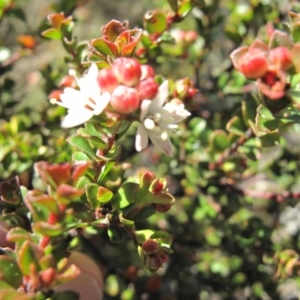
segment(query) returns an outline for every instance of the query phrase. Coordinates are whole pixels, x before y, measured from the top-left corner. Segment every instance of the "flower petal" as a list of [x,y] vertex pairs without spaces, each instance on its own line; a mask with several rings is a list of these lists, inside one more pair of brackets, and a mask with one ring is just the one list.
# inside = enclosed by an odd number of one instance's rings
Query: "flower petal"
[[148,135],[146,130],[142,124],[139,124],[136,135],[135,146],[136,150],[139,152],[145,148],[147,147],[148,143]]
[[149,137],[154,146],[161,150],[164,153],[170,156],[173,156],[173,147],[171,142],[169,138],[167,138],[164,140],[162,139],[160,134],[149,132],[148,131]]
[[111,99],[111,94],[107,92],[106,92],[101,95],[101,96],[96,99],[93,99],[96,101],[96,105],[94,109],[94,115],[98,115],[102,113],[105,108],[106,108],[109,103]]
[[151,100],[146,100],[148,99],[144,100],[143,100],[140,106],[141,111],[140,116],[140,120],[143,121],[148,114],[148,110],[150,105],[151,105]]
[[164,104],[168,97],[169,93],[168,85],[168,81],[166,79],[159,87],[158,92],[155,98],[152,100],[148,110],[150,114],[154,114],[157,110],[159,108]]
[[69,110],[68,114],[65,116],[61,124],[62,127],[64,128],[68,128],[80,125],[89,120],[93,116],[93,112],[94,111],[85,109],[85,110],[80,111],[80,112],[76,110]]

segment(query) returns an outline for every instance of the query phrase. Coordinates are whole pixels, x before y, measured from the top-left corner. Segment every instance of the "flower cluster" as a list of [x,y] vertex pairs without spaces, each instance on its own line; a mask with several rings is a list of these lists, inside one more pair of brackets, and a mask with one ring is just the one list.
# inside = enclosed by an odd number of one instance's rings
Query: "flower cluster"
[[[272,100],[277,100],[281,98],[285,95],[285,91],[289,89],[289,85],[287,71],[291,72],[293,69],[297,71],[296,64],[296,59],[295,54],[298,52],[299,44],[293,44],[291,40],[286,36],[284,36],[284,45],[271,43],[276,39],[274,37],[279,33],[275,31],[269,45],[259,40],[255,40],[252,45],[248,47],[244,46],[239,48],[232,52],[230,56],[235,68],[245,75],[249,79],[256,80],[259,90],[265,95]],[[283,39],[281,34],[281,39]]]
[[[106,112],[117,114],[122,118],[126,118],[127,114],[133,114],[140,123],[137,132],[135,145],[138,152],[148,146],[149,138],[155,146],[168,155],[172,156],[172,145],[169,136],[170,133],[178,127],[178,123],[190,115],[181,101],[174,99],[168,102],[169,92],[169,85],[167,80],[160,85],[154,80],[155,72],[150,66],[141,64],[135,59],[131,58],[119,57],[113,62],[110,68],[98,70],[97,65],[93,64],[82,78],[76,80],[79,89],[68,86],[64,90],[59,96],[60,100],[52,99],[53,102],[68,109],[68,113],[62,122],[62,127],[73,127],[89,121],[94,117]],[[71,70],[69,74],[75,77],[75,71]]]

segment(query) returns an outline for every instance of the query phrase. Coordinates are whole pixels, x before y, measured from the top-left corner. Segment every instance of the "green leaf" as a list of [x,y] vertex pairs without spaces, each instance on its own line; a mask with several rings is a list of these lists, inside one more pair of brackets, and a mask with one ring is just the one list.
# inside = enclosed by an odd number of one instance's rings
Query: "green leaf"
[[257,104],[254,98],[251,94],[247,94],[245,99],[242,102],[241,107],[243,119],[246,126],[249,126],[249,121],[250,121],[254,122],[256,117]]
[[19,265],[24,275],[29,275],[30,273],[30,267],[33,263],[34,267],[35,265],[36,271],[40,271],[39,270],[38,260],[36,255],[37,249],[34,249],[35,245],[33,244],[29,241],[25,241],[18,251],[18,257]]
[[59,213],[59,209],[57,204],[56,202],[51,196],[47,195],[42,195],[39,197],[35,197],[34,200],[30,200],[30,203],[34,205],[35,204],[39,204],[45,207],[51,212],[55,213],[55,214]]
[[271,117],[268,113],[263,115],[269,118],[264,118],[261,114],[257,114],[256,123],[255,122],[256,127],[259,131],[263,133],[267,133],[273,131],[277,129],[279,125],[279,121],[272,116],[272,120]]
[[112,191],[111,191],[108,189],[104,187],[100,186],[97,193],[97,200],[100,202],[104,203],[110,201],[112,199],[113,195]]
[[99,39],[95,39],[90,41],[89,43],[89,47],[92,48],[93,48],[99,53],[105,57],[110,56],[115,57],[118,53],[117,47],[111,42],[108,41],[100,38]]
[[123,213],[121,212],[119,215],[119,217],[120,223],[127,227],[132,228],[130,229],[135,229],[135,225],[134,221],[127,219],[123,217]]
[[186,17],[191,11],[193,7],[190,1],[191,0],[186,0],[182,2],[179,7],[177,13],[180,17],[182,19]]
[[90,161],[90,159],[85,153],[77,151],[78,152],[74,152],[72,155],[72,160],[75,161]]
[[97,200],[99,186],[97,184],[91,183],[89,183],[85,185],[85,190],[87,199],[89,203],[93,209],[99,207],[99,202]]
[[139,185],[136,183],[131,182],[127,182],[123,184],[122,184],[118,191],[117,192],[112,199],[112,204],[115,209],[121,209],[125,207],[131,203],[135,201],[136,196],[139,189]]
[[20,246],[26,241],[32,241],[32,237],[31,234],[24,229],[20,227],[16,227],[9,230],[6,236],[6,239],[10,242],[18,243],[16,244],[19,246]]
[[147,229],[146,230],[142,230],[136,231],[135,236],[138,243],[141,244],[143,243],[151,237],[155,232],[153,230]]
[[226,125],[226,130],[227,130],[232,133],[239,136],[245,136],[245,132],[247,128],[246,127],[242,119],[238,116],[234,116]]
[[51,28],[46,30],[41,33],[42,36],[50,39],[61,40],[63,36],[60,30],[59,29]]
[[112,227],[108,229],[108,234],[111,242],[115,243],[119,243],[124,239],[124,235],[122,229],[121,229],[117,227]]
[[87,155],[92,159],[95,159],[96,157],[94,151],[88,142],[85,138],[79,135],[75,134],[68,139],[67,140],[71,145],[83,152]]
[[227,134],[222,130],[214,130],[210,136],[210,142],[209,140],[210,145],[210,148],[214,151],[219,152],[223,151],[227,148],[229,147],[229,140]]
[[45,236],[49,236],[52,237],[60,235],[62,232],[62,226],[59,224],[50,224],[47,222],[40,221],[35,223],[32,226],[33,230]]
[[168,0],[168,2],[173,11],[176,13],[178,9],[178,1],[176,0]]
[[158,11],[150,10],[152,11],[148,11],[144,16],[144,26],[147,31],[151,34],[160,34],[164,31],[165,31],[168,25],[166,17],[164,13]]
[[158,241],[160,245],[160,246],[169,248],[171,245],[173,241],[173,237],[168,233],[164,231],[156,231],[149,237],[152,239],[154,239]]
[[0,258],[0,278],[12,286],[16,288],[20,286],[22,282],[23,276],[19,267],[16,261],[10,257],[1,255]]
[[135,222],[142,221],[148,218],[156,213],[156,209],[151,205],[149,206],[143,207],[139,212],[139,213],[134,216],[133,219]]
[[268,147],[276,145],[278,145],[280,139],[280,135],[278,131],[272,131],[260,137],[260,139],[262,147]]
[[283,109],[277,113],[273,113],[276,118],[280,118],[280,121],[286,124],[287,123],[300,123],[300,110],[298,105],[291,105]]
[[270,110],[266,107],[262,105],[259,105],[258,109],[257,107],[257,113],[263,118],[269,120],[274,120],[275,118]]

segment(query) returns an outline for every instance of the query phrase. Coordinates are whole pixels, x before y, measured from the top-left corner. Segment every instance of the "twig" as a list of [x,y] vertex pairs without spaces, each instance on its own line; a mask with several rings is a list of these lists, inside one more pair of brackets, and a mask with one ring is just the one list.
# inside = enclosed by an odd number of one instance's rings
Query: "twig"
[[250,127],[245,133],[245,136],[240,137],[240,138],[221,154],[218,159],[215,163],[211,163],[209,167],[210,170],[214,170],[218,168],[225,162],[228,157],[235,153],[240,146],[241,146],[248,140],[255,135],[254,134],[254,133]]

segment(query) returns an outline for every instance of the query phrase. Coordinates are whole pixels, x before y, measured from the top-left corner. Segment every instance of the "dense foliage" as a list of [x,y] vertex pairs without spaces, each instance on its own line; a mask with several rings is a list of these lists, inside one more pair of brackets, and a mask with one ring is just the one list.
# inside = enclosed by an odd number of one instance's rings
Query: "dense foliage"
[[[300,91],[300,4],[296,1],[220,0],[112,1],[28,1],[0,0],[0,218],[0,299],[103,299],[120,299],[202,299],[298,299],[300,293],[299,222],[300,173],[299,169]],[[80,275],[89,275],[90,284]]]

